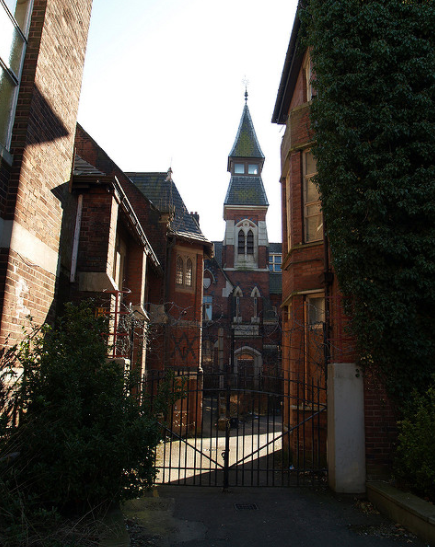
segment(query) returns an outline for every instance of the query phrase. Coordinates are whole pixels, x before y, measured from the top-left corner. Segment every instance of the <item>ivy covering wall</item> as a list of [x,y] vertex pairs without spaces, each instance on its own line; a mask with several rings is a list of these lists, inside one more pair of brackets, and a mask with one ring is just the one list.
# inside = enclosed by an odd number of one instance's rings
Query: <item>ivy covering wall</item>
[[313,102],[311,113],[317,141],[314,151],[318,161],[318,183],[322,198],[322,205],[336,273],[343,293],[347,297],[362,363],[376,368],[383,376],[390,394],[399,401],[406,400],[413,387],[423,391],[435,370],[435,3],[428,0],[307,0],[300,12],[304,45],[311,48],[318,95]]

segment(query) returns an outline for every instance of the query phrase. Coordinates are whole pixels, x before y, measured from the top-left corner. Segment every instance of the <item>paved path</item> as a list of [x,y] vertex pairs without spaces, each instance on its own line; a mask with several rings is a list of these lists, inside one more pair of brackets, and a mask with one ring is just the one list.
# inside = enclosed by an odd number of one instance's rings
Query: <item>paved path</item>
[[159,547],[176,547],[182,545],[186,547],[373,547],[401,547],[407,545],[415,547],[427,547],[423,543],[382,517],[364,502],[359,502],[352,497],[337,496],[325,489],[285,488],[236,488],[224,493],[220,488],[179,486],[159,486],[147,497],[128,503],[124,509],[128,517],[144,526],[140,545],[151,545]]

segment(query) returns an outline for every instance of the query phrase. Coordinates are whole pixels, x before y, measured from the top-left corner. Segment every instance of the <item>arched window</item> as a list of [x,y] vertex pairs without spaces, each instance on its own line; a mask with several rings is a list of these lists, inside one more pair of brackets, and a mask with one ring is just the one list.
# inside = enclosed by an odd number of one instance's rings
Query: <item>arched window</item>
[[238,235],[238,254],[245,254],[245,235],[243,230],[239,230]]
[[193,268],[192,259],[188,258],[186,263],[185,282],[186,286],[191,287],[192,287],[193,279]]
[[249,230],[247,236],[247,254],[254,254],[254,235],[252,231],[253,230]]
[[176,284],[179,285],[183,285],[184,281],[184,267],[182,258],[178,255],[176,262]]

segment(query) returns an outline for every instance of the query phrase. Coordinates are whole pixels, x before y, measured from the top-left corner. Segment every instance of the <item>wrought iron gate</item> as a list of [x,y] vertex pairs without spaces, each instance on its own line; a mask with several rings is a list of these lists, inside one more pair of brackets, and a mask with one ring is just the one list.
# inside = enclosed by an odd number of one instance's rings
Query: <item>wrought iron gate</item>
[[[298,379],[292,379],[283,371],[276,368],[255,376],[249,367],[240,368],[237,375],[230,370],[218,372],[205,372],[188,369],[172,371],[169,391],[175,392],[183,384],[183,396],[173,403],[166,415],[161,417],[164,438],[157,450],[156,461],[158,470],[157,483],[214,486],[289,486],[318,484],[324,482],[326,475],[326,395],[323,383],[312,381],[308,384]],[[150,394],[156,393],[159,385],[169,376],[162,371],[149,371],[144,390]]]

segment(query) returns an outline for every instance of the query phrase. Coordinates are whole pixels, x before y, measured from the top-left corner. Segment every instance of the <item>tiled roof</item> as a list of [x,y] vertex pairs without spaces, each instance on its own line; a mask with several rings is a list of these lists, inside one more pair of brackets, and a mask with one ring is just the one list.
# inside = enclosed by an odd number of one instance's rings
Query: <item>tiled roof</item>
[[247,104],[245,104],[238,130],[234,144],[228,157],[235,158],[259,158],[264,159],[265,157],[260,147]]
[[136,173],[130,172],[126,174],[135,185],[154,205],[161,213],[169,213],[172,217],[170,224],[171,231],[181,237],[197,240],[206,243],[211,244],[203,234],[198,224],[193,215],[188,212],[175,184],[170,176],[170,172],[166,173],[162,172],[142,172]]
[[232,175],[224,203],[224,205],[258,206],[267,206],[269,205],[261,177],[262,176],[236,175]]
[[214,246],[214,257],[217,263],[222,267],[222,262],[223,246],[223,242],[221,241],[215,241],[213,242]]
[[269,243],[269,253],[277,254],[281,254],[282,252],[282,243]]
[[84,160],[76,154],[74,159],[73,174],[75,176],[87,175],[91,175],[104,176],[105,174],[89,163]]

